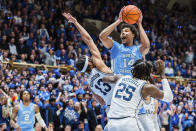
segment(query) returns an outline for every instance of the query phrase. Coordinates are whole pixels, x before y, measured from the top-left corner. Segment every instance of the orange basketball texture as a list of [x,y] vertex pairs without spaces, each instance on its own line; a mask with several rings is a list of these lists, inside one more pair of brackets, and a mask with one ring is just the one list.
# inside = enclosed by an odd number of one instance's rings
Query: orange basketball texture
[[129,6],[125,6],[122,12],[122,17],[123,21],[129,24],[135,24],[138,20],[140,16],[140,11],[136,6],[132,5],[127,5]]

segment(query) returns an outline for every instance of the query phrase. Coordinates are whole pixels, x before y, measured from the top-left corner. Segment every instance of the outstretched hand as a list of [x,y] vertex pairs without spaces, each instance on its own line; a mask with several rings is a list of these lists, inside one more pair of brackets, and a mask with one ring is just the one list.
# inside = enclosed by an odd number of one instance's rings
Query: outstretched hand
[[141,10],[139,8],[140,14],[140,16],[137,22],[135,23],[138,25],[142,23],[143,17]]
[[162,76],[165,75],[165,63],[161,60],[157,60],[156,62],[156,66],[157,74],[162,75]]
[[78,21],[69,13],[63,13],[62,15],[69,21],[67,22],[74,23]]

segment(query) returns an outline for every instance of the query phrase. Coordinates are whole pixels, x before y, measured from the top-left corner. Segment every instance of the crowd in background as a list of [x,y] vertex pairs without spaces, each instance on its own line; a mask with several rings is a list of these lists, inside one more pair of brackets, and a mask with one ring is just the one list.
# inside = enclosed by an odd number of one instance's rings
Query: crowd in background
[[[165,72],[167,76],[175,76],[189,78],[196,78],[196,54],[195,50],[196,36],[196,19],[195,15],[189,12],[188,8],[183,8],[176,4],[171,11],[167,11],[165,1],[155,0],[133,0],[129,1],[111,0],[106,1],[102,0],[45,0],[0,0],[0,61],[11,61],[23,63],[53,65],[68,65],[75,66],[75,60],[82,55],[90,55],[89,49],[82,40],[80,34],[73,25],[67,22],[61,14],[63,11],[70,12],[76,17],[85,28],[87,27],[82,20],[86,18],[101,20],[110,24],[116,20],[121,9],[124,5],[133,4],[139,7],[143,13],[143,26],[151,42],[150,52],[146,56],[146,60],[150,60],[153,64],[158,59],[164,60],[166,68]],[[81,75],[81,73],[73,70],[66,72],[61,72],[58,68],[50,71],[43,65],[43,69],[39,68],[30,67],[21,71],[9,68],[8,64],[0,64],[1,72],[0,76],[1,86],[0,94],[4,92],[9,96],[1,95],[0,98],[0,123],[7,123],[7,129],[10,129],[9,121],[13,106],[20,100],[13,100],[14,96],[19,95],[21,91],[26,89],[30,91],[32,96],[32,101],[39,106],[42,116],[49,128],[56,130],[64,129],[67,131],[71,128],[72,130],[77,131],[84,129],[87,131],[101,130],[107,122],[105,111],[106,106],[102,107],[92,98],[92,94],[87,87],[87,80],[88,74]],[[169,81],[174,94],[174,99],[173,103],[166,103],[160,102],[158,114],[160,126],[173,130],[194,130],[196,105],[195,102],[196,86],[196,82],[192,81],[185,84]],[[94,41],[100,50],[103,59],[106,65],[110,67],[110,53],[101,43],[97,35],[91,34]],[[35,125],[36,130],[40,130],[40,126],[37,122]],[[134,43],[139,45],[139,37]],[[157,86],[161,87],[161,83],[157,83]]]

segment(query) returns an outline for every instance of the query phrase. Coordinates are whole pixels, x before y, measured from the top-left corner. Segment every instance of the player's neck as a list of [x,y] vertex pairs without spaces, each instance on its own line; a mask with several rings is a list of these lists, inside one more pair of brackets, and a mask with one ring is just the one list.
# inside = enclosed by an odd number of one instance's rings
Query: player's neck
[[30,102],[31,101],[23,101],[23,105],[25,106],[29,106]]
[[133,46],[133,41],[132,41],[128,43],[123,44],[126,46],[130,46],[129,47]]

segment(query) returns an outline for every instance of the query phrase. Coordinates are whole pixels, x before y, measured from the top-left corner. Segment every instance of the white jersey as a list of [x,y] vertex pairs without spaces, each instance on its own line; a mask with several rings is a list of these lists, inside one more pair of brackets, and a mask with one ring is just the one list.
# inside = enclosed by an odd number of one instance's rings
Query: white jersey
[[131,76],[123,76],[123,77],[119,79],[114,88],[113,97],[112,95],[112,100],[108,116],[109,119],[113,119],[129,117],[134,117],[138,115],[138,112],[144,102],[142,98],[141,92],[142,88],[146,82],[142,80],[132,78]]
[[146,131],[158,131],[160,130],[158,126],[157,115],[152,113],[156,112],[155,111],[155,99],[151,97],[150,100],[150,102],[148,103],[145,102],[143,106],[144,108],[144,110],[141,114],[140,112],[139,119],[139,120]]
[[[111,75],[103,72],[102,72],[95,68],[93,68],[87,80],[88,81],[88,85],[91,90],[96,94],[100,96],[105,102],[105,103],[107,106],[108,108],[111,104],[111,100],[113,92],[113,91],[115,84],[104,83],[102,82],[102,78],[108,75]],[[108,111],[108,109],[106,109],[106,114]]]

